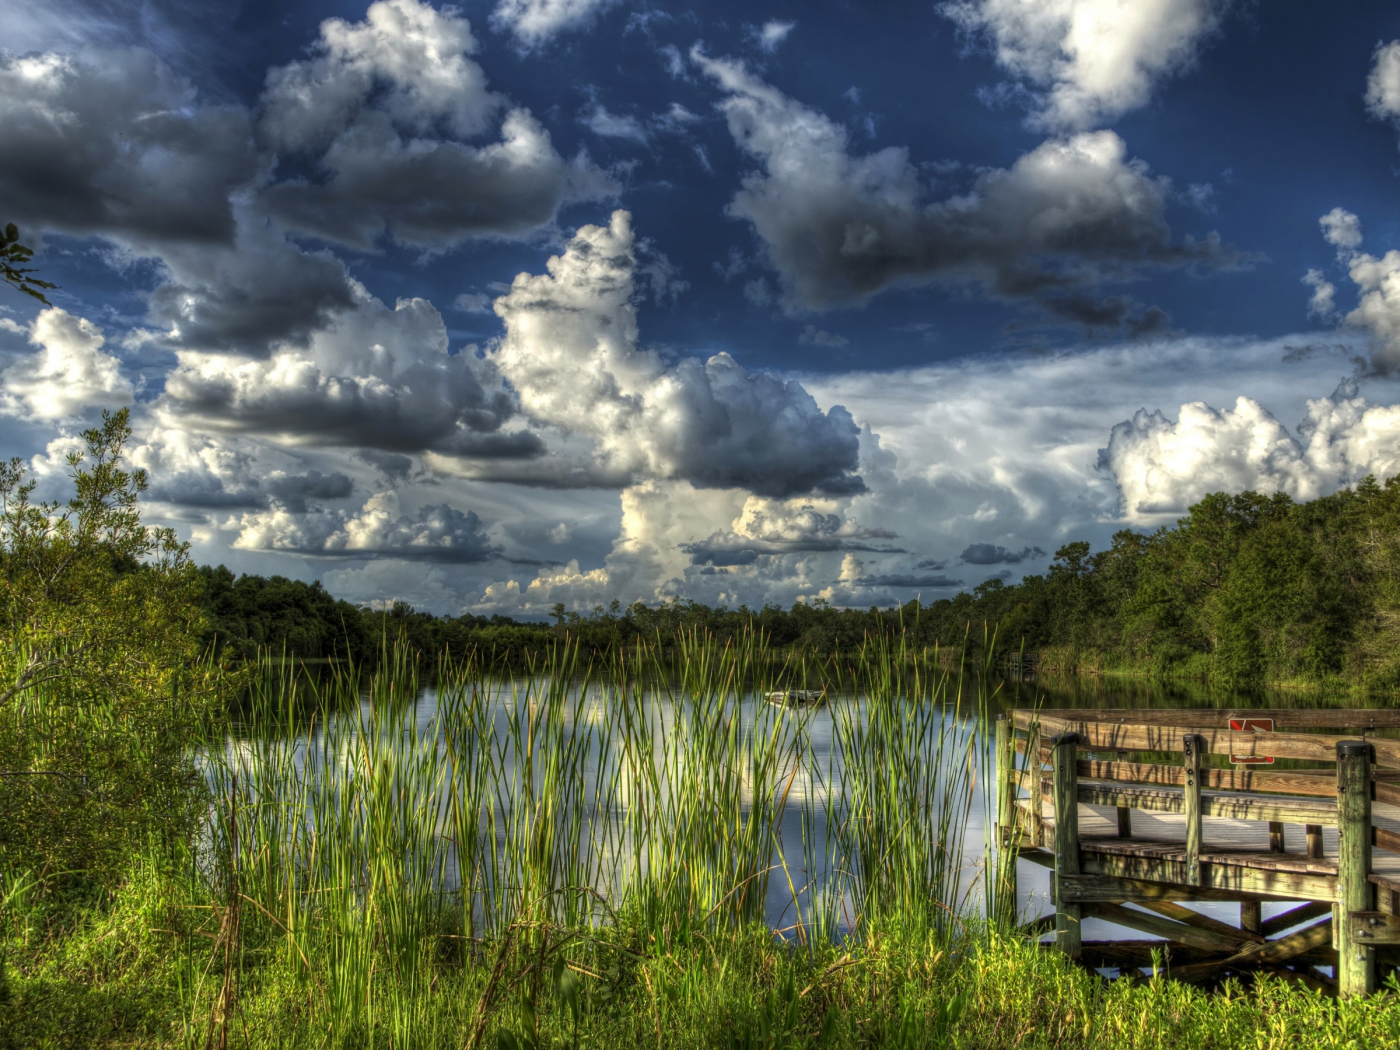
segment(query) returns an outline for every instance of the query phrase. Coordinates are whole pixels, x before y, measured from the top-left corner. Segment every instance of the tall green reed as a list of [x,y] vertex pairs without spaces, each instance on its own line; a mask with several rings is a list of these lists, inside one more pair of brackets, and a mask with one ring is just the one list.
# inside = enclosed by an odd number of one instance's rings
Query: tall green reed
[[[418,668],[403,649],[390,648],[369,678],[344,668],[314,680],[285,666],[260,676],[251,691],[244,730],[209,747],[202,759],[213,795],[204,877],[223,886],[235,871],[248,943],[283,962],[330,1021],[332,1043],[396,1036],[421,1023],[422,993],[444,960],[516,946],[538,972],[561,939],[606,925],[637,923],[648,942],[664,944],[774,919],[774,900],[787,902],[780,925],[800,941],[835,941],[894,926],[952,935],[971,886],[963,863],[963,837],[974,795],[977,728],[957,677],[939,670],[936,658],[909,650],[903,636],[875,638],[840,662],[776,661],[759,633],[725,644],[696,631],[668,647],[641,644],[590,662],[572,645],[553,650],[521,675],[499,676],[475,654],[443,660],[435,671],[435,704],[421,705]],[[826,687],[830,700],[829,745],[813,735],[819,716],[754,701],[771,687]]]

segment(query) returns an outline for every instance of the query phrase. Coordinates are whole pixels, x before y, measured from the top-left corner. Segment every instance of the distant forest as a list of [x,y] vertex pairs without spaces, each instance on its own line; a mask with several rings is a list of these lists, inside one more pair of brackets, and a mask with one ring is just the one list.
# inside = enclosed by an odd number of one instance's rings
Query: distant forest
[[384,637],[404,636],[425,654],[479,648],[514,666],[568,636],[596,652],[640,638],[665,640],[694,627],[724,637],[751,626],[767,632],[774,648],[826,654],[852,650],[873,633],[904,631],[915,648],[939,646],[952,658],[981,659],[985,625],[996,629],[997,656],[1021,648],[1041,654],[1042,668],[1067,673],[1126,673],[1236,681],[1342,682],[1385,688],[1400,685],[1400,476],[1381,484],[1369,477],[1351,489],[1301,504],[1282,494],[1210,494],[1174,525],[1147,534],[1120,530],[1108,549],[1095,553],[1085,541],[1062,546],[1046,575],[1032,575],[1012,586],[993,579],[955,597],[885,609],[837,609],[819,602],[784,608],[713,608],[681,599],[658,606],[600,607],[581,615],[556,606],[553,624],[522,622],[503,616],[432,616],[400,603],[379,612],[336,599],[316,583],[233,574],[223,566],[203,568],[210,640],[234,657],[252,656],[262,647],[304,659],[348,656],[372,663]]

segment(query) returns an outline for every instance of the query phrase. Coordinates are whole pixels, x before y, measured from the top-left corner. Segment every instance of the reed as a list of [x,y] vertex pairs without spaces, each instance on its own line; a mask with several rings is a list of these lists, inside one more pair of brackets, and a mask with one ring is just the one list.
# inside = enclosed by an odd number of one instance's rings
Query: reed
[[[200,756],[213,798],[199,876],[211,887],[237,884],[242,942],[292,974],[316,1011],[325,1013],[333,1046],[381,1037],[399,1043],[421,1022],[421,1001],[447,959],[502,957],[501,975],[479,995],[482,1017],[508,1008],[512,995],[534,1000],[561,949],[623,932],[664,950],[761,926],[811,953],[855,947],[877,930],[953,939],[975,883],[963,865],[963,836],[974,797],[977,727],[951,677],[895,640],[880,637],[838,664],[774,660],[761,634],[723,643],[696,631],[668,647],[640,645],[586,666],[574,647],[558,647],[522,674],[498,675],[472,653],[436,668],[433,705],[424,705],[416,665],[402,649],[389,648],[367,680],[350,667],[313,679],[282,663],[255,678],[241,729]],[[823,739],[813,739],[816,716],[754,700],[779,684],[826,689],[833,700]],[[191,1025],[201,1022],[204,990],[190,987]]]

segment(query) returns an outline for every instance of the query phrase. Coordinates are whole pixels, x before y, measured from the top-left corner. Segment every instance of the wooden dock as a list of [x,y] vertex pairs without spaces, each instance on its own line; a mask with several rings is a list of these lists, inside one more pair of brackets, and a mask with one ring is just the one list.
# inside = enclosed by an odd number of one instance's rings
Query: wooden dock
[[[1204,983],[1265,970],[1296,982],[1349,995],[1370,994],[1379,975],[1400,965],[1400,737],[1380,735],[1400,728],[1400,711],[1039,710],[1014,712],[997,721],[997,821],[1001,854],[994,899],[998,915],[1010,923],[1017,919],[1016,857],[1052,870],[1053,946],[1087,965],[1133,975],[1159,955],[1172,978]],[[1091,916],[1164,940],[1083,941],[1079,925]],[[1180,903],[1192,901],[1239,902],[1239,926],[1207,917]],[[1285,913],[1262,920],[1263,902],[1294,902]]]

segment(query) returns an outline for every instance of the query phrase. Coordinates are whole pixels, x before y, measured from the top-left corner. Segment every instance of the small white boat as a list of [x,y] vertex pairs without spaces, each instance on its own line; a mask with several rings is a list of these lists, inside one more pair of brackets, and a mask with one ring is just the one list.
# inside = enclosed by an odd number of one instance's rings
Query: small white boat
[[823,704],[826,698],[825,690],[814,691],[808,690],[789,689],[771,692],[767,694],[767,702],[788,706],[809,706]]

